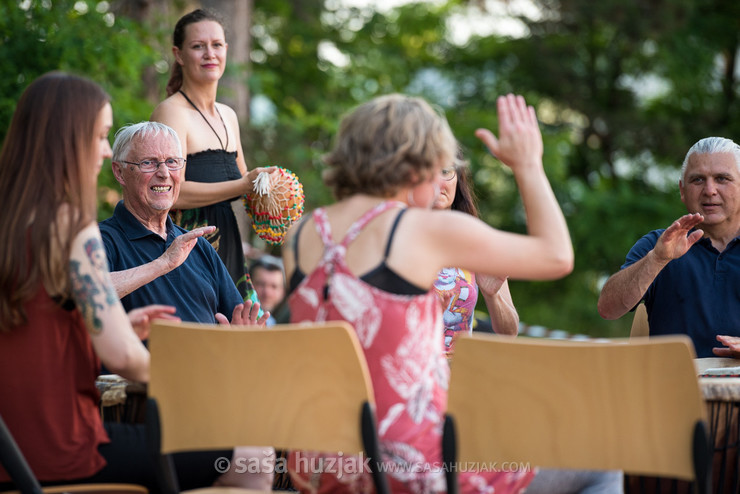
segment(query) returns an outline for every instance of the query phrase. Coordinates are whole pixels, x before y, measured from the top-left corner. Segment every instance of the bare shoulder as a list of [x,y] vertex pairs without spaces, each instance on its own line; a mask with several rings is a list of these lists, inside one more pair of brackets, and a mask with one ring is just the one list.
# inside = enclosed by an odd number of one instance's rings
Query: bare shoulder
[[188,107],[183,104],[183,99],[178,94],[174,94],[161,102],[157,105],[151,115],[150,120],[164,123],[169,125],[172,122],[181,122],[188,117]]
[[226,122],[227,122],[239,129],[239,123],[237,115],[235,111],[231,107],[227,105],[222,103],[216,102],[216,106],[218,110]]
[[73,243],[79,246],[83,246],[87,245],[91,241],[98,242],[102,244],[102,240],[100,231],[96,222],[92,222],[81,229],[76,235]]
[[75,224],[81,216],[81,214],[79,210],[68,202],[62,202],[57,209],[55,217],[52,227],[53,232],[55,233],[52,238],[64,239],[69,237],[69,235],[73,235],[76,233],[70,231],[71,225]]
[[219,111],[225,119],[228,115],[229,118],[237,118],[237,116],[235,110],[228,105],[224,104],[225,103],[216,102],[216,105]]
[[497,235],[492,228],[477,218],[459,211],[411,208],[400,223],[397,234],[410,241],[420,244],[434,245],[439,252],[447,250],[462,250],[479,244],[486,239],[490,240],[490,235]]
[[457,211],[447,210],[438,210],[418,208],[409,208],[405,219],[406,227],[416,229],[419,233],[424,232],[428,232],[434,235],[439,232],[449,231],[451,225],[456,224],[461,221],[466,224],[479,222],[473,217]]

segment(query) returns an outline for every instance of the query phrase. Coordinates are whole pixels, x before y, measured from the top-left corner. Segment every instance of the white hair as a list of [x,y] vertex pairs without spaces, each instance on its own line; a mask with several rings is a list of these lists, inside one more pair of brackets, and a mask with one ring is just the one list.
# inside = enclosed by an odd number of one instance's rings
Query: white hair
[[683,184],[689,159],[694,154],[702,154],[729,153],[733,154],[735,159],[736,164],[740,170],[740,146],[730,139],[719,137],[706,137],[695,143],[688,151],[681,167],[681,182]]
[[138,137],[145,139],[156,137],[161,134],[171,137],[176,144],[178,157],[182,157],[182,148],[180,140],[175,130],[163,123],[150,121],[145,121],[137,123],[125,125],[116,132],[114,143],[112,149],[112,161],[119,162],[127,158],[133,140]]

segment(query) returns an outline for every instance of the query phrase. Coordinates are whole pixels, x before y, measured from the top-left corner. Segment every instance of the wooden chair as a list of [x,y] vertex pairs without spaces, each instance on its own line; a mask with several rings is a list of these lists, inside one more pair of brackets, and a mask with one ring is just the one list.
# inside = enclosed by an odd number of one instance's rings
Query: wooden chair
[[[151,353],[151,373],[147,414],[148,435],[153,441],[150,449],[163,467],[162,491],[172,493],[180,492],[168,454],[181,451],[226,449],[237,445],[268,446],[286,450],[308,450],[366,456],[369,460],[377,493],[389,492],[387,481],[378,468],[379,454],[372,387],[363,353],[353,329],[348,323],[342,322],[274,326],[268,329],[237,329],[214,325],[154,321],[148,345]],[[212,490],[197,489],[199,493]]]
[[601,470],[621,470],[628,473],[693,480],[699,493],[708,493],[711,485],[711,452],[706,424],[706,412],[693,361],[693,347],[688,337],[676,336],[634,340],[622,339],[607,343],[559,341],[479,335],[458,339],[451,367],[448,408],[443,435],[443,456],[447,466],[448,492],[457,493],[454,463],[489,465],[505,462],[550,468]]
[[649,337],[649,327],[646,309],[644,303],[640,303],[635,309],[630,333],[630,337]]
[[57,494],[68,493],[73,494],[80,493],[133,494],[146,494],[149,492],[145,487],[133,484],[115,484],[111,483],[101,484],[78,484],[42,487],[32,471],[29,465],[2,418],[0,416],[0,463],[9,475],[18,490],[14,491],[6,491],[2,494]]

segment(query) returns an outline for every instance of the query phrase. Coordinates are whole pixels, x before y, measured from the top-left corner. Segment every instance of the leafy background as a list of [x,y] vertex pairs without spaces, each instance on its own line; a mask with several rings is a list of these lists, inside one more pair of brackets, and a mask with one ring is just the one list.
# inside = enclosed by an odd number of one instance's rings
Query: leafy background
[[[171,29],[181,14],[201,5],[226,14],[230,62],[218,97],[228,103],[235,97],[234,86],[246,93],[248,105],[237,110],[242,120],[242,140],[249,166],[279,164],[295,171],[304,185],[308,210],[332,200],[321,180],[321,155],[329,149],[341,115],[357,104],[382,93],[397,92],[420,95],[443,109],[470,159],[483,219],[496,228],[525,232],[524,216],[511,173],[492,158],[472,135],[476,127],[497,128],[495,98],[510,91],[523,94],[537,109],[544,133],[546,170],[569,222],[576,255],[575,272],[562,280],[551,282],[510,282],[513,297],[524,323],[595,336],[627,336],[631,320],[602,321],[595,308],[604,279],[619,268],[630,246],[648,230],[665,227],[684,212],[677,190],[678,170],[688,147],[701,137],[719,135],[737,140],[740,133],[740,3],[735,0],[456,0],[401,3],[383,9],[354,0],[211,0],[195,1],[173,0],[0,0],[0,139],[4,136],[18,97],[28,83],[48,70],[63,70],[86,75],[103,85],[113,98],[115,125],[147,119],[164,92],[171,61]],[[99,218],[109,217],[120,192],[107,166],[99,181]],[[244,57],[233,56],[243,46]]]

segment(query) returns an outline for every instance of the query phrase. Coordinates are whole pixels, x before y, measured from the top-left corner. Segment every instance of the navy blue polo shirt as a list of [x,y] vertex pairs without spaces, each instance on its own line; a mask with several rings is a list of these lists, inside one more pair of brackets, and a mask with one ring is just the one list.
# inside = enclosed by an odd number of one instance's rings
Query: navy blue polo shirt
[[[734,238],[722,253],[712,246],[710,239],[704,237],[694,244],[686,254],[669,262],[658,275],[643,297],[648,315],[650,335],[687,334],[693,341],[698,357],[713,357],[712,348],[723,346],[716,340],[716,335],[740,336],[740,252],[739,237]],[[653,248],[664,229],[651,232],[641,238],[631,249],[622,268],[626,267],[640,260]]]
[[[134,291],[120,300],[127,311],[150,304],[164,304],[176,307],[176,315],[186,322],[216,323],[215,313],[220,312],[230,319],[234,308],[243,301],[225,266],[214,249],[206,239],[199,237],[196,245],[182,265]],[[177,237],[187,232],[167,218],[167,240],[143,226],[125,207],[122,200],[117,205],[112,217],[103,221],[99,225],[108,260],[110,271],[120,271],[146,264],[160,257]]]

